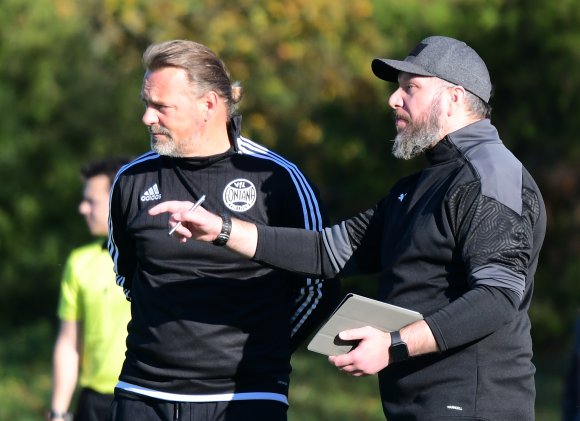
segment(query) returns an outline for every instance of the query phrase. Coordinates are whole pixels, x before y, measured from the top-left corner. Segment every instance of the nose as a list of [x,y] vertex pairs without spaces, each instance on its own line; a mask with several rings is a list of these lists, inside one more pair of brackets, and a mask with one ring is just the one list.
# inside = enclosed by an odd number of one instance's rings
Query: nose
[[154,109],[151,107],[146,107],[146,108],[142,117],[142,121],[146,126],[150,126],[158,123],[158,119]]
[[389,105],[392,109],[396,109],[402,107],[403,103],[401,93],[401,89],[400,87],[392,93],[389,98],[388,103]]

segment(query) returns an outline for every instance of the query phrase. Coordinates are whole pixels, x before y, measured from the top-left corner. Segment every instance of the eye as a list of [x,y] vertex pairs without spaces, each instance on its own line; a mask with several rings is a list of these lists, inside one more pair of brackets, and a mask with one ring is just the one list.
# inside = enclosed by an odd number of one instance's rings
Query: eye
[[166,107],[164,105],[158,104],[151,104],[150,106],[156,109],[156,110],[163,111]]
[[152,108],[158,111],[160,111],[162,112],[170,107],[166,105],[158,103],[148,101],[144,99],[142,101],[145,108],[146,109],[148,108]]

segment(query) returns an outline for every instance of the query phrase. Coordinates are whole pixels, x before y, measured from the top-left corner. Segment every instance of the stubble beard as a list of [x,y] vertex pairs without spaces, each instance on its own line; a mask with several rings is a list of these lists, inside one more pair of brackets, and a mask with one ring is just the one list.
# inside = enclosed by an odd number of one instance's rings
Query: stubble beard
[[[408,160],[421,154],[432,147],[439,140],[441,126],[440,121],[440,108],[438,98],[434,98],[429,114],[423,120],[414,122],[407,119],[407,127],[400,131],[395,138],[392,150],[392,154],[397,158]],[[394,112],[395,119],[397,117],[396,112]]]
[[[151,150],[155,152],[160,155],[172,157],[180,157],[177,147],[171,134],[168,130],[163,127],[156,127],[158,128],[149,127],[148,130],[150,137]],[[154,134],[161,134],[165,136],[165,140],[161,141],[155,138]]]

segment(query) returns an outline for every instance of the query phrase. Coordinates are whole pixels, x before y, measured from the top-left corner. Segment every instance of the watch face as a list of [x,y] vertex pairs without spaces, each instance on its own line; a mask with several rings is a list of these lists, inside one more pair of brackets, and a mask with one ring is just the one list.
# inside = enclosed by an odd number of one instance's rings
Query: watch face
[[409,358],[408,350],[406,345],[403,341],[402,343],[398,343],[390,346],[390,355],[392,362],[398,362],[403,361]]

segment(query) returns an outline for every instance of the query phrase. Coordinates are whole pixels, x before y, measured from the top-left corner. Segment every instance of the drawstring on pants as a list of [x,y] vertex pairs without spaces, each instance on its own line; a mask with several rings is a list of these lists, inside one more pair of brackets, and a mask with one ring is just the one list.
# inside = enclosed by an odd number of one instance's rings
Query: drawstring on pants
[[181,403],[179,402],[178,402],[174,404],[174,416],[173,420],[175,421],[179,420],[180,412],[180,407]]

